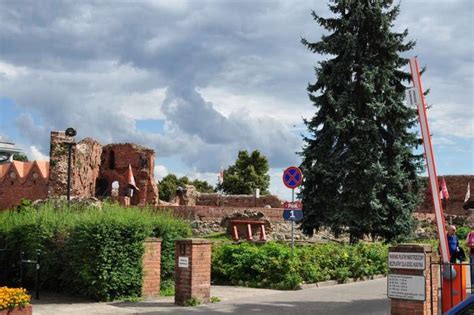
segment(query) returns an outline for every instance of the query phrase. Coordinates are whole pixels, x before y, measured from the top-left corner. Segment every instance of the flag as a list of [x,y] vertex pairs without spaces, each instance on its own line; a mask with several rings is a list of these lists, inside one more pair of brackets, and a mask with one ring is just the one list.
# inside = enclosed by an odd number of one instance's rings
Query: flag
[[445,200],[449,199],[449,194],[446,183],[444,178],[443,176],[442,185],[442,189],[441,187],[442,195],[441,193],[442,199],[447,199]]
[[132,187],[138,191],[139,189],[136,185],[136,184],[133,173],[130,163],[129,165],[128,175],[127,179],[128,185]]
[[221,185],[223,184],[224,178],[224,170],[222,166],[218,176],[218,180]]
[[466,203],[470,198],[470,182],[468,182],[466,196],[465,194],[464,203]]

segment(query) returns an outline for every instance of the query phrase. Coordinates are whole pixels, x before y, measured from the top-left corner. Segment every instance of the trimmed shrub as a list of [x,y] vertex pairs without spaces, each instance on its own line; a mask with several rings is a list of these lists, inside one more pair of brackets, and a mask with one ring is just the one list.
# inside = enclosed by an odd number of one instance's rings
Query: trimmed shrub
[[387,261],[388,249],[386,245],[378,244],[368,244],[360,243],[354,246],[330,244],[325,244],[302,246],[295,247],[293,257],[289,245],[272,242],[261,245],[247,243],[235,244],[223,244],[214,246],[212,261],[212,278],[215,283],[281,289],[296,289],[301,282],[311,283],[328,280],[337,280],[343,282],[349,278],[358,278],[387,273]]
[[[142,260],[144,249],[144,240],[148,237],[159,237],[163,239],[162,254],[162,278],[172,278],[174,262],[174,239],[191,236],[191,229],[188,223],[174,218],[168,213],[157,213],[151,209],[124,208],[114,204],[104,204],[101,211],[95,208],[69,209],[66,206],[54,209],[52,205],[46,204],[37,209],[23,208],[21,212],[12,211],[0,213],[0,247],[2,243],[8,248],[0,258],[4,272],[0,277],[0,281],[13,284],[19,275],[18,253],[23,250],[27,258],[34,259],[36,250],[40,250],[42,255],[41,270],[42,288],[71,291],[83,296],[99,300],[136,297],[140,295],[143,275]],[[25,283],[32,285],[33,268],[27,268],[24,275]]]

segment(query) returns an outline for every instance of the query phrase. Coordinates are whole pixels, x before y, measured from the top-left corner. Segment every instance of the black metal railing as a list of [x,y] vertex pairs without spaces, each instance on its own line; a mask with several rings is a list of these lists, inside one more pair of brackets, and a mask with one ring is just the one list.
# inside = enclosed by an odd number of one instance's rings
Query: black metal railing
[[20,252],[20,283],[21,287],[23,284],[23,277],[24,265],[29,266],[34,266],[35,280],[35,299],[37,300],[39,299],[40,287],[40,280],[41,258],[41,252],[40,250],[36,250],[36,260],[26,259],[25,260],[25,255],[23,251]]

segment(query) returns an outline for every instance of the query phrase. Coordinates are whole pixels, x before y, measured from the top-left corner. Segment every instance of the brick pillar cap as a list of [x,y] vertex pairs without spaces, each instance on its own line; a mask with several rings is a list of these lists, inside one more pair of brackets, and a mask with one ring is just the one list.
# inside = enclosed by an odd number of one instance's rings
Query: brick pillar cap
[[162,242],[162,239],[161,238],[153,237],[149,237],[145,239],[145,242]]
[[432,252],[433,247],[429,244],[417,243],[406,243],[404,244],[400,244],[393,246],[389,246],[389,251],[398,251],[407,252],[411,251],[418,252]]
[[176,240],[176,243],[196,244],[211,244],[213,243],[211,240],[195,238],[187,238],[185,239],[180,239]]

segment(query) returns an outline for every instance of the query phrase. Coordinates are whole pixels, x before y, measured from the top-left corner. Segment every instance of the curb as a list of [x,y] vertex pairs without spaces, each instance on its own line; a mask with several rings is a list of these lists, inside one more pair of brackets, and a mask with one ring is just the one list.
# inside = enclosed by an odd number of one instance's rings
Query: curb
[[356,278],[349,278],[344,281],[332,280],[324,281],[315,283],[301,284],[299,287],[300,291],[301,290],[312,288],[315,288],[332,286],[341,284],[345,284],[357,282],[361,282],[365,281],[378,279],[386,277],[385,275],[379,274],[381,275],[376,275],[368,277]]

